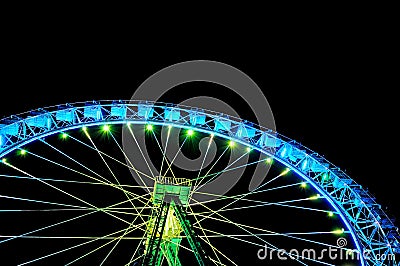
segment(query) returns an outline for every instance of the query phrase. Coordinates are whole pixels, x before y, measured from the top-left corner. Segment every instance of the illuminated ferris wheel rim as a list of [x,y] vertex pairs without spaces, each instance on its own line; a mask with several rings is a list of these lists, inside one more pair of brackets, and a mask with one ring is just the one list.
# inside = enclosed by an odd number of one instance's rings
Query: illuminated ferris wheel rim
[[96,101],[71,103],[42,108],[5,118],[0,120],[0,158],[4,158],[10,152],[38,139],[65,131],[82,127],[107,124],[150,124],[164,126],[170,126],[195,130],[235,141],[269,156],[278,161],[307,181],[333,206],[349,230],[355,245],[360,252],[368,250],[370,255],[368,260],[361,256],[361,265],[381,265],[374,255],[391,254],[399,253],[400,247],[398,230],[391,219],[381,210],[380,206],[371,195],[340,169],[315,152],[288,138],[270,129],[256,125],[245,120],[220,113],[195,107],[148,101],[116,100]]

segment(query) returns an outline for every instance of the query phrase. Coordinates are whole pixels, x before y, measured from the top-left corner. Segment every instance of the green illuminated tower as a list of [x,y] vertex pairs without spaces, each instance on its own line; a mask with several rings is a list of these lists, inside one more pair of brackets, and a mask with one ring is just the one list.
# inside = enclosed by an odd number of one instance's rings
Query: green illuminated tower
[[189,219],[188,219],[186,210],[189,203],[189,198],[191,187],[191,180],[180,178],[158,177],[155,183],[153,195],[153,209],[147,227],[147,237],[145,243],[145,250],[141,265],[150,266],[161,266],[165,258],[169,266],[180,266],[181,264],[178,254],[181,241],[183,232],[192,250],[199,265],[209,265],[209,260],[201,246],[197,236]]

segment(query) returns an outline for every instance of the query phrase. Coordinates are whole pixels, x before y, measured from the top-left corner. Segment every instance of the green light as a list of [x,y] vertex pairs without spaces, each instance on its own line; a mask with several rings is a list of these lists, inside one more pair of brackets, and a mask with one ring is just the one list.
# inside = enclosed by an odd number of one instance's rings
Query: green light
[[320,198],[321,197],[320,194],[316,194],[316,195],[310,197],[309,199],[312,200],[316,200]]
[[214,136],[213,132],[212,134],[211,132],[210,137],[213,138]]
[[19,155],[25,155],[26,154],[26,150],[22,149],[21,149],[19,153],[21,154]]
[[231,140],[230,142],[229,140],[229,144],[228,142],[229,147],[233,148],[235,146],[235,142]]
[[344,234],[343,233],[345,232],[344,228],[340,228],[342,229],[337,229],[331,232],[338,235]]
[[103,127],[103,131],[108,132],[110,130],[110,126],[108,125],[104,125]]
[[272,158],[267,158],[266,161],[268,164],[272,163]]
[[356,252],[353,250],[347,250],[346,253],[346,257],[348,253],[348,256],[355,256],[353,254]]
[[191,129],[189,129],[188,131],[187,129],[187,134],[188,136],[192,136],[194,133],[195,132]]
[[329,179],[328,175],[326,172],[323,176],[323,180],[325,180]]
[[62,133],[61,137],[64,139],[65,139],[69,136],[65,133]]
[[131,124],[131,122],[128,122],[127,125],[130,126]]
[[149,124],[146,125],[146,130],[151,131],[153,130],[153,125]]
[[173,127],[170,125],[168,125],[168,129],[171,129]]
[[280,174],[282,175],[286,175],[290,170],[291,169],[287,168]]
[[328,211],[328,216],[331,217],[335,216],[334,215],[334,214],[331,210],[329,213]]
[[82,130],[85,132],[87,131],[87,127],[85,126],[81,128],[83,129]]
[[306,188],[307,187],[307,183],[306,182],[302,182],[301,185],[302,188]]
[[7,161],[6,157],[5,159],[4,157],[2,160],[3,163],[6,163]]
[[246,150],[247,152],[251,152],[251,148],[249,147],[247,147]]

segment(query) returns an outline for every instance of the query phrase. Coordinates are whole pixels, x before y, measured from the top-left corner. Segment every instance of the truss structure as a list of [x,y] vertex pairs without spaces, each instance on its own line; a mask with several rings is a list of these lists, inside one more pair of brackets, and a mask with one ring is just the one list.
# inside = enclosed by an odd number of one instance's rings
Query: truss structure
[[[149,124],[187,128],[231,139],[248,146],[270,156],[282,163],[312,184],[330,203],[340,214],[342,219],[346,224],[360,253],[368,253],[367,257],[362,256],[361,265],[392,265],[393,261],[386,261],[379,259],[385,256],[390,257],[400,253],[400,238],[398,229],[394,224],[394,220],[390,218],[367,190],[358,184],[345,173],[316,152],[310,150],[297,142],[269,129],[254,124],[247,121],[220,113],[187,106],[145,101],[123,101],[95,101],[61,105],[34,110],[23,114],[10,116],[0,121],[0,157],[5,156],[10,151],[42,137],[75,128],[94,125],[118,123]],[[162,249],[164,253],[169,252],[173,255],[174,245],[164,245]],[[157,212],[165,213],[171,206],[167,204]],[[179,207],[174,206],[175,215],[179,216]],[[159,224],[166,221],[159,220]],[[180,223],[184,229],[184,223]]]

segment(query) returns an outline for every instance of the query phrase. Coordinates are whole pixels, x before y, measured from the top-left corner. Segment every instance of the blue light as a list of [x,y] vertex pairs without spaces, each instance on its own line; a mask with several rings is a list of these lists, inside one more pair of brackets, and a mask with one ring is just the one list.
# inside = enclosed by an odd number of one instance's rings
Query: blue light
[[56,120],[61,121],[73,122],[74,120],[74,113],[75,109],[73,108],[69,108],[71,109],[57,111],[56,114]]
[[282,150],[281,155],[281,157],[284,157],[286,153],[286,147]]
[[[310,164],[308,164],[308,160],[303,160],[302,165],[301,163],[301,168],[297,170],[296,168],[292,169],[301,176],[306,177],[304,169],[309,169],[317,173],[322,173],[322,180],[327,180],[335,178],[335,174],[330,175],[329,173],[325,173],[324,171],[328,171],[333,167],[324,161],[323,159],[321,163],[314,161],[314,158],[310,154]],[[283,142],[284,147],[282,149],[279,154],[283,157],[287,155],[290,156],[291,161],[285,163],[284,160],[277,157],[276,160],[281,162],[290,167],[294,159],[300,159],[294,156],[298,153],[295,152],[296,148],[294,145],[293,147],[289,144],[285,144],[285,141],[284,141],[281,141],[274,136],[268,138],[265,134],[265,142],[264,141],[258,146],[269,146],[266,144],[267,140],[273,141],[273,143],[277,142],[274,147],[278,147],[282,144],[280,143]],[[0,135],[0,145],[8,145],[8,136],[15,136],[19,134],[18,129],[25,129],[22,123],[13,123],[15,124],[7,125],[4,129],[2,128],[0,129],[0,133],[4,135]],[[80,119],[75,119],[75,111],[72,111],[78,108],[73,108],[73,110],[68,109],[69,113],[71,114],[71,123],[69,123],[67,128],[62,127],[61,129],[57,129],[54,131],[45,133],[44,136],[50,135],[54,132],[61,132],[58,130],[64,130],[70,128],[76,128],[80,127],[81,123]],[[333,204],[338,200],[332,196],[332,198],[328,197],[325,199],[332,205],[334,209],[336,214],[341,217],[343,221],[349,229],[352,229],[352,227],[347,221],[344,217],[344,210],[338,209],[339,207]],[[320,195],[324,195],[324,188],[319,187],[316,183],[311,180],[310,183],[315,189],[321,193]],[[354,243],[360,250],[359,244],[357,241],[355,234],[357,232],[350,230]],[[196,131],[207,133],[210,133],[210,130],[200,129],[196,127]],[[22,144],[29,143],[35,139],[29,139],[27,140],[23,140]],[[249,144],[244,141],[238,140],[238,143],[245,144]],[[0,154],[3,156],[10,152],[7,148],[5,154]],[[143,125],[143,118],[138,123]],[[99,122],[94,124],[103,124],[103,120]],[[0,146],[0,151],[3,151],[3,146]],[[312,198],[318,198],[321,196],[315,196]],[[315,181],[322,182],[316,178]],[[364,265],[364,261],[361,261],[361,264]],[[92,124],[88,123],[88,126],[92,126]],[[214,136],[211,132],[211,138]],[[225,133],[217,135],[226,135]],[[11,131],[11,127],[14,130],[16,131]],[[52,121],[51,119],[50,124],[51,126]],[[259,150],[256,146],[255,149]],[[135,124],[138,121],[134,121]],[[184,125],[183,128],[187,128]],[[56,114],[58,115],[59,110]],[[179,125],[181,123],[176,123]],[[85,126],[84,130],[87,128]],[[49,123],[49,120],[46,121]],[[130,125],[130,122],[127,123]],[[49,127],[49,124],[46,125]],[[104,108],[108,108],[107,106]],[[317,165],[317,169],[315,165]],[[302,169],[302,171],[298,170]],[[328,216],[330,215],[328,212]],[[14,132],[16,133],[10,133]]]
[[117,117],[122,118],[126,117],[127,109],[125,105],[120,104],[116,104],[111,107],[111,116],[113,116]]
[[302,170],[305,170],[307,166],[307,160],[304,160],[302,166]]

